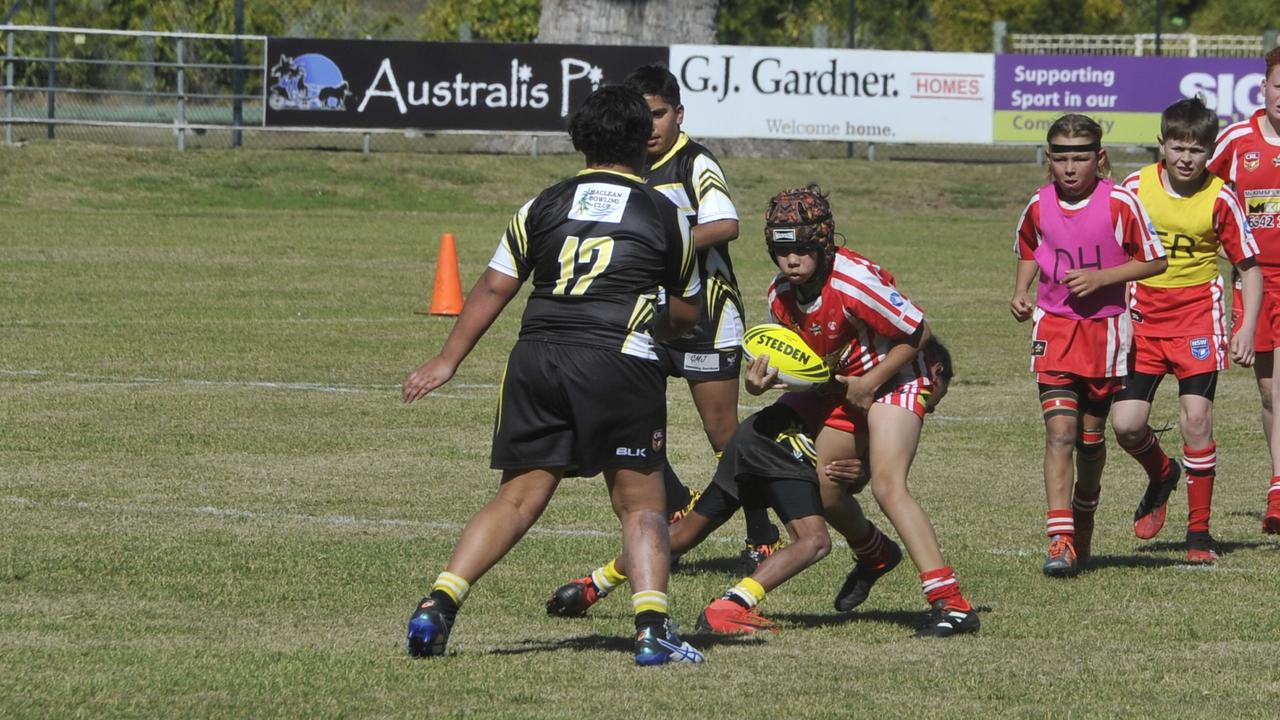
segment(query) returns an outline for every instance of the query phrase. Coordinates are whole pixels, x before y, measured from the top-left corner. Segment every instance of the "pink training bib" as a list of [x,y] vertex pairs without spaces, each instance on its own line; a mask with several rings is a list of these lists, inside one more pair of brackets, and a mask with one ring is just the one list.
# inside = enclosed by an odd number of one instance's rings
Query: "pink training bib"
[[1066,215],[1059,204],[1055,186],[1051,183],[1040,188],[1038,198],[1041,241],[1033,254],[1040,268],[1037,301],[1039,307],[1050,313],[1079,320],[1115,316],[1125,311],[1125,287],[1122,282],[1096,290],[1083,299],[1072,294],[1062,280],[1068,271],[1079,269],[1104,269],[1124,264],[1130,259],[1115,235],[1115,224],[1110,205],[1110,195],[1115,183],[1107,179],[1100,179],[1083,210],[1070,216]]

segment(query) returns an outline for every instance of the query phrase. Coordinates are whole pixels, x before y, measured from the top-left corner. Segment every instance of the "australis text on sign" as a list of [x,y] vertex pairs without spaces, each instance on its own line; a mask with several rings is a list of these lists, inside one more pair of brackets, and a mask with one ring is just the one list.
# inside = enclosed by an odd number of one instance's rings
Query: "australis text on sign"
[[408,128],[438,130],[563,131],[568,116],[589,93],[604,83],[619,83],[635,66],[668,62],[668,48],[535,44],[447,43],[269,38],[267,47],[266,124],[281,126]]

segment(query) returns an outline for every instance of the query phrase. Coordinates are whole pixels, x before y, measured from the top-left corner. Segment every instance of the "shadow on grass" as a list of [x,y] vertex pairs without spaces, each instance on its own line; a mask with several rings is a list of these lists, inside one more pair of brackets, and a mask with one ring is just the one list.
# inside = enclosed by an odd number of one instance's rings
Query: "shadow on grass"
[[[633,651],[633,638],[629,635],[607,635],[593,634],[570,637],[558,640],[530,640],[521,642],[509,647],[495,648],[487,652],[494,655],[518,655],[540,652],[575,651],[612,651],[629,653]],[[681,638],[687,640],[698,649],[704,651],[711,647],[760,642],[763,638],[748,636],[724,636],[720,635],[680,632]]]
[[696,575],[706,573],[737,574],[737,567],[739,560],[738,555],[727,555],[727,556],[708,558],[701,558],[695,561],[691,561],[683,559],[671,569],[671,574],[688,575]]
[[[824,627],[868,622],[901,626],[913,630],[918,629],[926,620],[929,614],[924,610],[877,610],[865,609],[844,613],[837,612],[827,613],[772,613],[768,616],[775,621],[793,623],[804,628]],[[993,611],[991,606],[974,606],[981,616]]]
[[[1240,550],[1274,547],[1277,543],[1264,541],[1229,541],[1215,540],[1215,546],[1219,556],[1224,556]],[[1171,551],[1176,552],[1183,552],[1187,546],[1185,542],[1169,540],[1150,543],[1137,548],[1138,553],[1150,553]]]
[[[1185,565],[1186,561],[1182,558],[1160,557],[1152,557],[1137,555],[1094,555],[1090,560],[1088,566],[1083,569],[1085,573],[1106,568],[1156,568]],[[1150,545],[1139,549],[1139,552],[1150,552]],[[1175,543],[1177,549],[1185,549],[1185,543]]]
[[[1260,527],[1264,514],[1263,510],[1249,511],[1237,510],[1235,511],[1226,512],[1225,514],[1232,517],[1237,517],[1250,518],[1258,522]],[[1259,528],[1258,533],[1262,532]]]

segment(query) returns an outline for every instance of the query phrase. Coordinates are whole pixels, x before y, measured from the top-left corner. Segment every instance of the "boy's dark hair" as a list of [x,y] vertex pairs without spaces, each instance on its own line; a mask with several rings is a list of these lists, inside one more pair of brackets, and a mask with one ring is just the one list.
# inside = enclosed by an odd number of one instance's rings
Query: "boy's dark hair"
[[676,78],[664,65],[646,65],[637,68],[628,75],[624,81],[625,85],[637,91],[642,95],[652,95],[660,97],[674,108],[679,107],[681,103],[680,86]]
[[1270,74],[1273,68],[1280,65],[1280,47],[1275,47],[1268,51],[1264,56],[1264,60],[1266,68],[1266,72],[1264,79],[1270,77]]
[[568,130],[575,149],[583,153],[587,166],[610,165],[616,164],[638,169],[642,165],[646,152],[648,140],[652,134],[653,116],[647,104],[638,91],[619,85],[607,85],[600,88],[587,97],[580,108],[570,118]]
[[[1096,120],[1083,114],[1069,113],[1061,116],[1051,124],[1046,135],[1046,141],[1052,146],[1054,137],[1073,138],[1085,138],[1091,140],[1094,144],[1100,145],[1103,135],[1102,127]],[[1112,174],[1109,158],[1102,154],[1098,166],[1098,176],[1103,177],[1108,177]],[[1050,179],[1052,174],[1050,169]]]
[[931,365],[936,362],[941,364],[939,376],[943,381],[949,381],[955,376],[952,356],[948,348],[935,336],[931,336],[923,348],[927,364]]
[[1161,140],[1165,142],[1172,140],[1197,142],[1212,152],[1216,144],[1219,124],[1218,117],[1215,112],[1207,107],[1199,97],[1182,99],[1164,110],[1161,119]]

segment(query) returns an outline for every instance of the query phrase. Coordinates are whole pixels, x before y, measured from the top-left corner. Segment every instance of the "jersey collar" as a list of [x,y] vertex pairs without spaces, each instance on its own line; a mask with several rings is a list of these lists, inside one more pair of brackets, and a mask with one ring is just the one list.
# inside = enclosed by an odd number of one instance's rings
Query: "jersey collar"
[[667,162],[679,152],[689,141],[687,134],[681,131],[671,149],[649,167],[649,171],[655,170]]
[[575,177],[584,175],[601,173],[614,175],[631,180],[640,184],[644,184],[644,179],[634,174],[605,169],[590,168],[586,168],[576,173]]
[[1264,132],[1263,123],[1269,123],[1266,114],[1266,108],[1261,108],[1256,111],[1252,118],[1253,122],[1253,128],[1263,142],[1272,145],[1280,145],[1280,141]]

